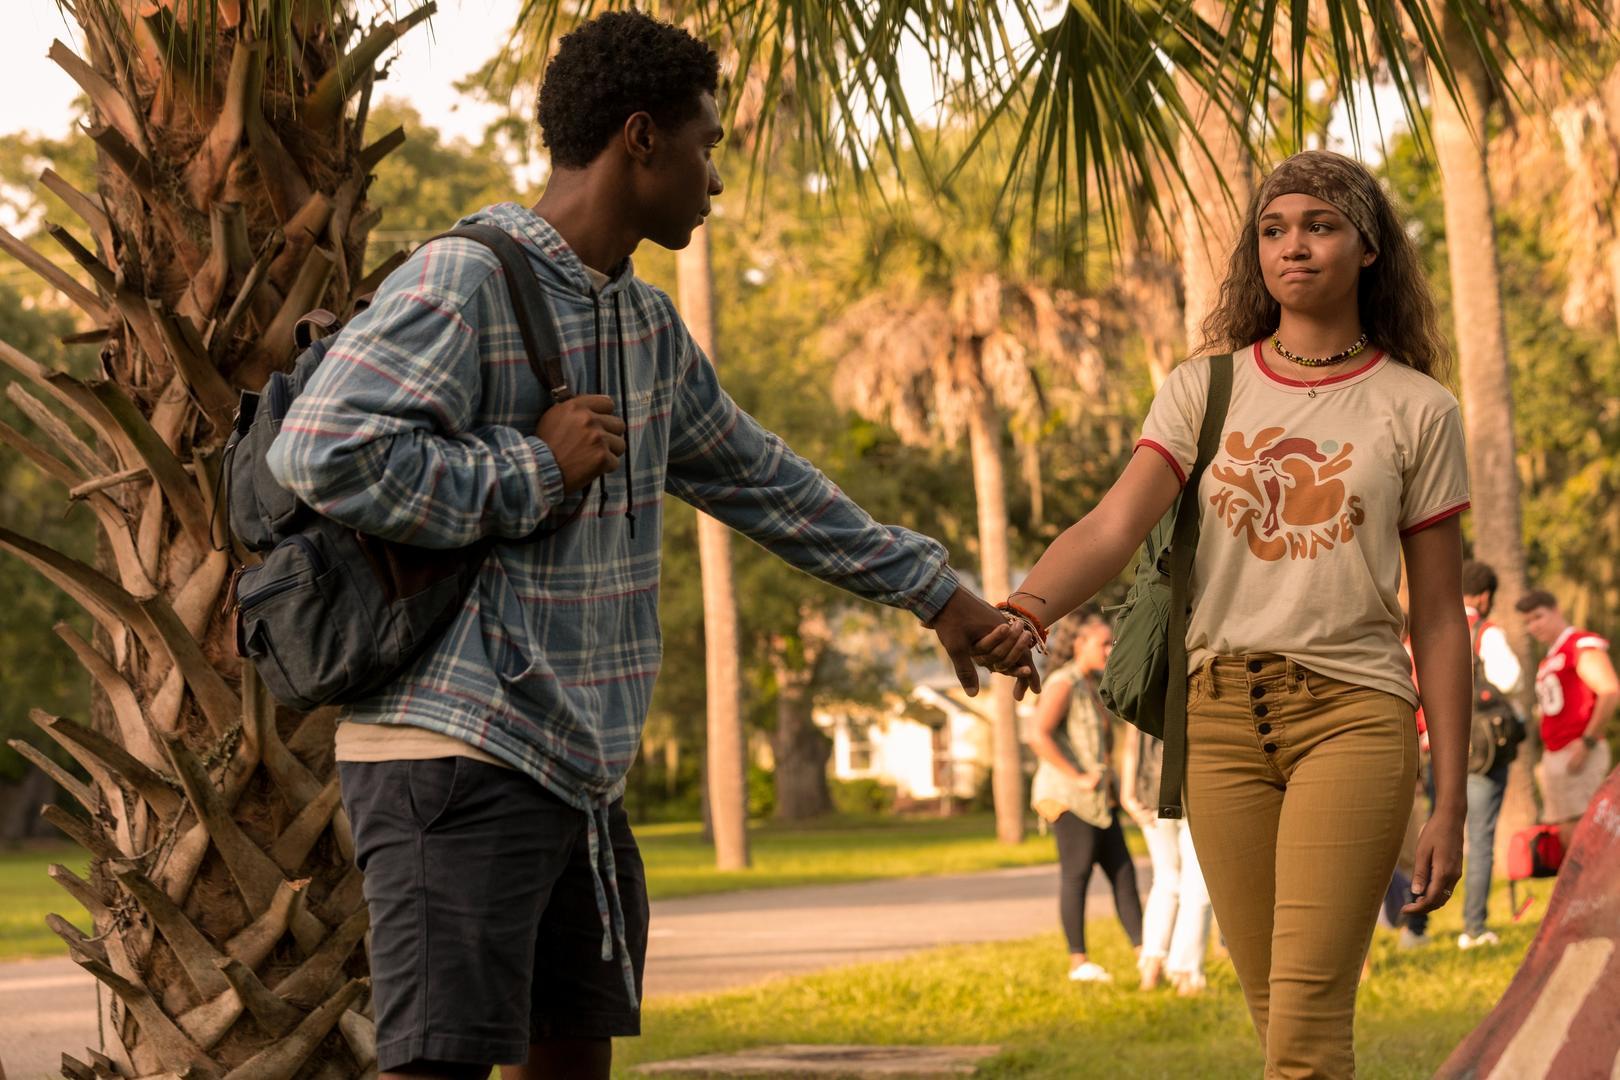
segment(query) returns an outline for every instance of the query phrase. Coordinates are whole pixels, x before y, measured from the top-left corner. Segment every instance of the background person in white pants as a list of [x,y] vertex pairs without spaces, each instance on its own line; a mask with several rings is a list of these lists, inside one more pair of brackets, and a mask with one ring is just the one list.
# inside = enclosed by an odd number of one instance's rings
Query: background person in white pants
[[1132,727],[1121,741],[1120,774],[1120,804],[1139,826],[1148,844],[1153,873],[1144,919],[1142,950],[1139,959],[1142,990],[1154,989],[1166,975],[1183,997],[1200,993],[1205,985],[1204,967],[1211,917],[1209,897],[1185,819],[1159,819],[1156,812],[1163,751],[1162,742]]

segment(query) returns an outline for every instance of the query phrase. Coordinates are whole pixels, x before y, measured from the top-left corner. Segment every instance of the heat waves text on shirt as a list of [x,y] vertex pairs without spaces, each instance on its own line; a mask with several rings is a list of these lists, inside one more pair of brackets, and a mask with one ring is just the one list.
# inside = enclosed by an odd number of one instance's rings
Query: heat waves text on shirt
[[1220,486],[1208,501],[1233,535],[1243,537],[1254,556],[1266,561],[1314,559],[1351,541],[1366,517],[1361,497],[1349,494],[1341,476],[1352,467],[1353,443],[1321,442],[1288,434],[1284,427],[1266,427],[1251,438],[1233,431],[1224,442],[1224,457],[1211,465],[1211,473]]

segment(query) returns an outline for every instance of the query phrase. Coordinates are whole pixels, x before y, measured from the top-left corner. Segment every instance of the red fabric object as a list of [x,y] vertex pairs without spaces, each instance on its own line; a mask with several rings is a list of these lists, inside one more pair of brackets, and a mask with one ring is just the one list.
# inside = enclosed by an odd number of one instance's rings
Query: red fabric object
[[1563,850],[1557,827],[1553,825],[1537,825],[1516,832],[1510,839],[1507,874],[1510,880],[1517,881],[1556,875],[1563,860]]
[[1453,1053],[1435,1075],[1440,1080],[1476,1080],[1493,1077],[1515,1080],[1583,1080],[1612,1077],[1620,1050],[1620,871],[1620,770],[1614,771],[1599,791],[1576,829],[1539,930],[1515,976],[1495,1008]]
[[1542,739],[1546,750],[1558,750],[1580,738],[1591,719],[1597,696],[1579,676],[1576,667],[1580,652],[1590,649],[1609,649],[1609,641],[1595,634],[1571,627],[1561,635],[1538,667],[1536,683],[1537,700],[1542,712],[1541,725]]
[[1426,722],[1423,709],[1421,705],[1421,691],[1417,684],[1415,660],[1409,636],[1403,638],[1403,646],[1407,653],[1412,670],[1412,676],[1414,687],[1420,695],[1420,703],[1415,713],[1416,723],[1421,750],[1427,751],[1429,747]]

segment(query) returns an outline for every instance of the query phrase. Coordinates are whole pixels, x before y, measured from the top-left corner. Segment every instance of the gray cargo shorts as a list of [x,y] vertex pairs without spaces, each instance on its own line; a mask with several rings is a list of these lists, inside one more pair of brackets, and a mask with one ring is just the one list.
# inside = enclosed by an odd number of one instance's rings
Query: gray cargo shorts
[[[600,1038],[640,1034],[639,1004],[629,1000],[618,960],[601,959],[603,924],[597,908],[588,852],[586,816],[517,771],[461,757],[339,764],[343,803],[353,826],[357,861],[370,914],[372,987],[380,1072],[419,1060],[479,1065],[523,1063],[530,1043],[553,1038]],[[644,867],[621,802],[610,807],[609,828],[629,949],[640,996],[649,916]]]

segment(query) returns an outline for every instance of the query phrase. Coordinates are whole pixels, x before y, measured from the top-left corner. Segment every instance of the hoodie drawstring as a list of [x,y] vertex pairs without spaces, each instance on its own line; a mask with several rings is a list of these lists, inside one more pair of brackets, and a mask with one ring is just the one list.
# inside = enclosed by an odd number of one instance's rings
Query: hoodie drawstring
[[625,925],[609,823],[609,803],[604,799],[595,799],[586,808],[588,853],[592,868],[594,889],[599,913],[604,928],[600,956],[603,961],[611,961],[617,956],[626,991],[632,1008],[640,1010],[634,971],[627,943]]
[[614,330],[616,338],[616,348],[619,386],[621,397],[622,418],[626,425],[624,462],[626,477],[626,515],[630,539],[634,539],[636,534],[635,528],[634,497],[635,491],[630,426],[630,397],[622,325],[621,294],[614,292]]
[[[593,292],[594,345],[595,385],[597,394],[607,395],[603,369],[603,336],[602,313],[599,292]],[[605,473],[598,481],[600,485],[598,516],[605,516],[608,499],[608,485]]]

